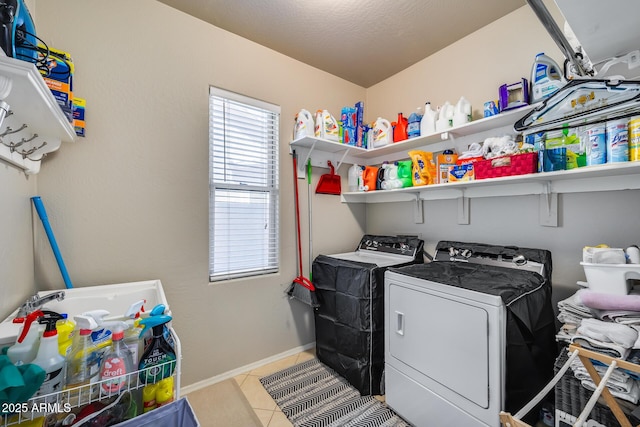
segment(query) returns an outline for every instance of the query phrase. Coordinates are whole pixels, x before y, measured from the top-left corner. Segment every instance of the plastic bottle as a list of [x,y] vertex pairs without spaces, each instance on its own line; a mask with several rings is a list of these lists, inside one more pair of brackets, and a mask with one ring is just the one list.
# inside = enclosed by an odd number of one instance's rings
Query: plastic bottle
[[41,332],[42,334],[41,328],[37,320],[43,313],[39,311],[36,311],[29,314],[26,319],[20,334],[16,341],[16,343],[7,350],[7,355],[12,363],[17,366],[30,363],[36,358],[39,347]]
[[135,367],[131,353],[124,342],[124,326],[118,326],[112,332],[112,345],[106,353],[100,366],[100,387],[103,393],[110,395],[127,389],[129,382],[129,374],[135,371]]
[[162,380],[158,383],[158,387],[156,393],[156,404],[158,408],[167,404],[171,403],[174,399],[174,381],[173,377],[169,377]]
[[554,93],[565,85],[566,81],[562,75],[562,68],[551,58],[543,53],[538,53],[532,66],[531,77],[531,95],[532,103],[539,102],[549,97]]
[[148,384],[144,386],[142,391],[143,405],[143,413],[149,412],[157,407],[156,395],[158,388],[158,383],[154,383],[152,384]]
[[74,318],[79,328],[76,332],[66,361],[67,367],[67,374],[66,389],[73,389],[77,387],[82,387],[69,392],[69,402],[74,405],[82,405],[88,403],[92,400],[97,397],[99,390],[97,384],[100,378],[98,354],[96,354],[97,348],[93,343],[91,336],[92,330],[98,327],[94,319],[88,316],[75,316]]
[[407,131],[408,120],[402,115],[401,111],[398,115],[397,122],[393,122],[392,125],[394,126],[393,133],[393,142],[397,142],[406,140],[408,138]]
[[402,188],[411,187],[412,185],[412,160],[405,160],[396,162],[398,166],[397,171],[397,175],[402,185]]
[[315,129],[314,128],[314,121],[313,117],[309,111],[302,108],[295,116],[294,135],[294,139],[298,139],[303,138],[309,136],[314,136]]
[[391,143],[393,140],[393,131],[391,123],[387,120],[379,116],[373,125],[372,146],[374,148],[381,147]]
[[421,108],[418,108],[416,112],[411,113],[408,120],[407,130],[407,134],[408,138],[413,138],[417,137],[421,135],[420,130],[420,125],[422,117]]
[[447,100],[440,108],[438,112],[438,118],[436,121],[436,131],[441,132],[445,131],[452,127],[453,121],[454,108]]
[[141,335],[144,335],[146,328],[152,328],[153,337],[151,342],[142,355],[138,365],[140,380],[144,383],[154,383],[171,376],[175,370],[176,364],[176,358],[175,349],[169,343],[165,337],[164,330],[166,324],[172,320],[171,316],[165,315],[157,315],[141,320],[140,323],[145,328]]
[[72,344],[75,327],[75,323],[69,319],[67,313],[63,313],[60,315],[64,318],[57,322],[56,326],[58,334],[59,353],[64,357],[66,357],[70,348]]
[[361,176],[362,170],[360,166],[355,164],[349,169],[348,176],[348,187],[350,192],[356,192],[359,188],[359,184],[361,180]]
[[[66,364],[65,358],[60,355],[58,344],[58,335],[56,327],[56,322],[63,319],[62,315],[49,311],[41,310],[42,315],[38,318],[38,322],[45,325],[45,329],[41,338],[39,348],[36,357],[31,363],[38,365],[45,371],[46,375],[45,379],[41,386],[35,394],[35,396],[40,396],[61,391],[63,387],[65,379],[65,370]],[[55,395],[51,398],[55,401]]]
[[426,102],[422,119],[420,125],[420,135],[424,136],[435,133],[436,129],[437,111],[432,109],[430,102]]
[[471,122],[472,116],[472,111],[470,102],[462,96],[459,100],[455,107],[453,115],[452,125],[455,127],[463,125],[467,123]]

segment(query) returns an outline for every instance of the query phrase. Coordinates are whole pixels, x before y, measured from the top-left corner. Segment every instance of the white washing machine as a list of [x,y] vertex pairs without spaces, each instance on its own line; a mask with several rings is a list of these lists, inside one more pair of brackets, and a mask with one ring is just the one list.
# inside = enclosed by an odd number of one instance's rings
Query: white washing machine
[[312,272],[313,281],[320,306],[315,310],[316,354],[319,360],[339,373],[364,395],[378,395],[384,393],[384,273],[388,267],[406,265],[423,262],[423,241],[415,237],[405,236],[364,235],[355,251],[329,255],[320,255],[313,261]]
[[[455,242],[439,242],[433,263],[389,269],[385,274],[385,366],[386,402],[401,416],[416,426],[487,426],[500,427],[499,413],[509,401],[518,410],[536,394],[553,375],[553,362],[556,357],[554,316],[550,298],[550,252]],[[530,337],[535,335],[538,342],[531,343]]]

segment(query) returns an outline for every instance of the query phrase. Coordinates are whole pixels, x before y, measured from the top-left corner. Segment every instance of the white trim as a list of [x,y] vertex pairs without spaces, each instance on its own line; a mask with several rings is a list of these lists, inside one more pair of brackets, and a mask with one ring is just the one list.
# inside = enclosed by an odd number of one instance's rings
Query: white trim
[[232,378],[238,375],[244,374],[252,370],[273,362],[277,361],[283,358],[291,356],[315,347],[316,345],[315,340],[314,342],[288,350],[284,352],[238,368],[189,385],[180,389],[180,394],[184,395],[223,381],[227,379]]
[[250,105],[279,114],[281,113],[281,106],[250,97],[223,89],[212,86],[210,86],[210,95],[218,96],[219,97],[229,99],[238,102]]

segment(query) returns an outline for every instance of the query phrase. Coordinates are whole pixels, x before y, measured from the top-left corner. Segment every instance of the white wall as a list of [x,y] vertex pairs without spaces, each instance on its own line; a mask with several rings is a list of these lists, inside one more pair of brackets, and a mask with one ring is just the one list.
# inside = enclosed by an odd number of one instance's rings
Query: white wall
[[[38,189],[44,200],[70,275],[75,287],[160,278],[175,318],[174,324],[183,346],[183,385],[194,383],[314,341],[313,320],[310,308],[285,297],[285,291],[296,275],[292,169],[288,146],[292,133],[295,113],[303,108],[313,111],[323,107],[335,112],[364,98],[366,90],[210,25],[153,0],[123,1],[98,1],[49,0],[37,2],[37,32],[50,46],[71,52],[75,65],[75,95],[87,99],[87,137],[65,145],[46,160],[38,179]],[[213,284],[208,283],[208,88],[212,85],[281,105],[281,270],[277,275]],[[364,208],[342,205],[337,196],[316,196],[313,201],[316,251],[338,252],[351,247],[364,233]],[[39,234],[36,243],[38,285],[47,288],[62,288],[61,279],[44,235]],[[303,231],[307,235],[307,182],[300,179]],[[329,170],[314,171],[314,188],[319,174]]]

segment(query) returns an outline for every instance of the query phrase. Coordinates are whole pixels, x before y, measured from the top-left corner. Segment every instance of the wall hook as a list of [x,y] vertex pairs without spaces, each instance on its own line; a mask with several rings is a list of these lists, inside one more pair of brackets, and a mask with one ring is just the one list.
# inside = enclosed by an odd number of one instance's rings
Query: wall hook
[[41,160],[44,155],[44,154],[38,159],[36,160],[29,157],[33,153],[47,145],[47,141],[44,141],[40,146],[31,148],[32,149],[27,150],[23,150],[23,151],[19,153],[22,155],[23,159],[27,159],[28,158],[29,160],[36,161]]
[[11,129],[8,125],[4,133],[0,134],[0,138],[4,137],[4,136],[12,134],[17,133],[27,128],[27,124],[23,124],[19,129],[15,130]]
[[15,151],[16,148],[19,147],[24,144],[32,141],[38,137],[38,134],[33,134],[31,138],[27,139],[23,138],[17,143],[10,143],[10,147],[12,151]]

